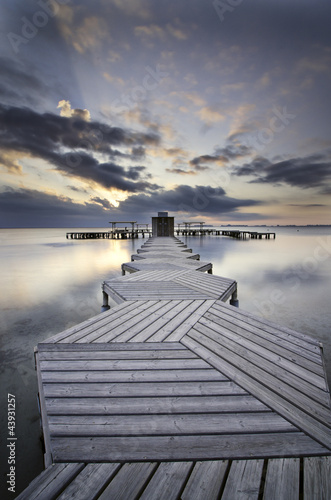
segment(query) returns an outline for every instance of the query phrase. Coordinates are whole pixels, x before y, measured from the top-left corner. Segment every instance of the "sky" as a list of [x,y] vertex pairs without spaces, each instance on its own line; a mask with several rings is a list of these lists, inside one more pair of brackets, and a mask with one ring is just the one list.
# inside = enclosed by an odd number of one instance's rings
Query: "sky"
[[280,224],[330,224],[331,164],[331,1],[325,0],[0,0],[0,227],[109,227],[109,221],[134,221],[147,224],[158,211],[167,211],[177,221],[203,221],[207,224]]

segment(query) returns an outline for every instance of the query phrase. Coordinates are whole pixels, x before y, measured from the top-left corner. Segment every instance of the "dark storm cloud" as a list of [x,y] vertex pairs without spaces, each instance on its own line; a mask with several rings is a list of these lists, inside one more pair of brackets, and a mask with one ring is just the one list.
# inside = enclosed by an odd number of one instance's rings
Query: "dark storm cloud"
[[[91,198],[89,202],[82,204],[75,203],[71,198],[48,194],[40,191],[27,189],[15,189],[8,187],[0,194],[0,227],[66,227],[93,226],[97,227],[106,223],[110,216],[115,217],[124,216],[134,220],[146,220],[150,221],[150,217],[162,209],[179,214],[185,213],[191,216],[204,215],[213,215],[221,218],[235,214],[238,219],[245,220],[253,214],[241,214],[236,211],[241,207],[254,206],[260,204],[253,200],[243,200],[227,197],[225,191],[221,188],[213,188],[209,186],[198,186],[192,187],[185,185],[181,185],[172,190],[159,193],[155,192],[148,196],[143,194],[132,195],[122,202],[118,208],[112,206],[109,200],[97,196]],[[257,214],[253,215],[258,218],[264,218]]]
[[106,209],[110,209],[114,207],[113,206],[107,199],[98,197],[92,197],[90,201],[100,205],[104,208]]
[[131,196],[121,203],[117,211],[124,214],[146,213],[147,214],[155,213],[163,207],[171,212],[183,212],[198,215],[198,214],[211,216],[214,215],[220,215],[230,212],[236,212],[240,207],[255,206],[260,204],[255,200],[244,200],[228,197],[222,187],[215,188],[208,186],[197,186],[193,187],[186,185],[181,185],[172,190],[166,190],[148,195],[141,194]]
[[89,122],[80,118],[59,116],[49,113],[40,114],[28,108],[9,107],[0,104],[0,146],[3,151],[20,153],[48,161],[58,170],[66,175],[83,179],[94,182],[108,188],[112,187],[126,191],[135,192],[159,187],[145,180],[149,177],[144,166],[137,166],[125,168],[112,162],[100,162],[92,155],[96,153],[104,153],[111,159],[118,157],[124,157],[130,159],[130,153],[123,153],[111,147],[140,147],[147,144],[157,144],[159,140],[158,136],[154,134],[137,133],[117,127],[112,127],[99,122]]
[[251,153],[251,149],[247,146],[243,145],[227,145],[226,147],[220,148],[216,148],[214,154],[205,154],[194,158],[189,162],[194,168],[198,170],[202,169],[201,164],[208,163],[215,164],[227,164],[231,161],[239,159],[247,156]]
[[[56,165],[57,170],[61,171],[64,175],[81,179],[98,184],[106,188],[114,188],[133,193],[158,189],[160,186],[149,182],[143,179],[145,167],[132,167],[126,168],[111,162],[100,163],[94,157],[83,152],[61,155],[56,154],[50,155],[48,159]],[[148,179],[149,174],[145,175]]]
[[40,191],[27,189],[15,189],[7,187],[5,191],[0,193],[0,227],[76,227],[90,225],[97,225],[107,218],[107,214],[99,203],[85,203],[83,205],[73,202],[71,198],[47,194]]
[[191,160],[190,159],[190,164],[196,166],[200,166],[200,163],[224,163],[228,162],[228,160],[225,156],[221,155],[210,155],[207,154],[196,157]]
[[0,57],[0,66],[1,76],[0,95],[3,100],[7,97],[22,97],[22,88],[26,92],[32,91],[35,92],[45,91],[46,88],[42,82],[33,74],[28,72],[21,61],[15,61],[5,57]]
[[236,168],[233,173],[238,176],[252,176],[256,178],[248,182],[251,183],[266,183],[274,185],[278,185],[283,183],[288,185],[305,189],[313,187],[318,188],[322,190],[329,189],[326,185],[331,179],[331,161],[325,156],[321,154],[317,154],[304,158],[294,158],[274,163],[271,162],[265,158],[259,157],[255,159],[250,163]]

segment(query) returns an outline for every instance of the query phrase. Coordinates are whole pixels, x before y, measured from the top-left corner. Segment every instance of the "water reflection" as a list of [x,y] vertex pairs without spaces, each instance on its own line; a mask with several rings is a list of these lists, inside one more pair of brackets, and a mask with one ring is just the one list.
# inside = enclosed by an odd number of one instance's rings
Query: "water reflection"
[[0,309],[10,308],[13,304],[21,308],[28,307],[64,294],[68,288],[85,284],[92,280],[102,280],[112,273],[120,273],[120,268],[122,263],[129,260],[132,252],[132,242],[112,240],[94,240],[85,242],[81,241],[62,243],[52,242],[38,244],[32,243],[24,246],[24,252],[21,245],[7,245],[7,248],[2,247],[2,256],[0,266],[0,271],[2,278],[2,289],[6,291],[0,299]]

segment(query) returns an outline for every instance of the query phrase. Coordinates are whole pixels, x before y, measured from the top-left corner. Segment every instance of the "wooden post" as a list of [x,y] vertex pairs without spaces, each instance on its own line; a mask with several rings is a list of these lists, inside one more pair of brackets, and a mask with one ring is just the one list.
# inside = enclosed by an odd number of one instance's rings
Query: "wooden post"
[[110,307],[108,301],[108,294],[104,291],[102,291],[103,297],[103,303],[101,308],[101,312],[104,312],[110,309]]
[[231,305],[235,307],[239,307],[239,302],[237,294],[237,287],[234,292],[233,292],[231,297],[230,304]]

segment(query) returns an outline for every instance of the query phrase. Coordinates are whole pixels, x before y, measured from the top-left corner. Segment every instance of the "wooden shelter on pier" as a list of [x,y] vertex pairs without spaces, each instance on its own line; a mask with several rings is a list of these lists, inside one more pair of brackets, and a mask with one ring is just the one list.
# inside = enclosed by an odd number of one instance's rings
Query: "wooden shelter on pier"
[[[148,240],[137,254],[144,257],[145,267],[122,277],[105,281],[103,285],[105,311],[38,344],[35,352],[45,449],[45,469],[18,498],[22,500],[78,499],[211,500],[272,500],[331,499],[331,420],[330,397],[323,361],[322,344],[306,335],[255,316],[225,303],[230,298],[236,301],[237,285],[234,280],[212,275],[186,265],[202,262],[189,256],[195,255],[178,239],[171,237],[155,237]],[[109,309],[108,294],[118,304]]]
[[152,217],[152,235],[155,237],[165,237],[174,236],[174,217],[169,217],[167,212],[158,212],[158,217]]

